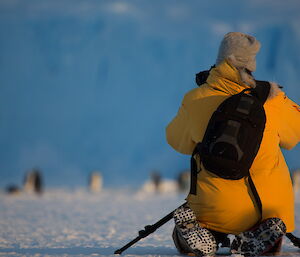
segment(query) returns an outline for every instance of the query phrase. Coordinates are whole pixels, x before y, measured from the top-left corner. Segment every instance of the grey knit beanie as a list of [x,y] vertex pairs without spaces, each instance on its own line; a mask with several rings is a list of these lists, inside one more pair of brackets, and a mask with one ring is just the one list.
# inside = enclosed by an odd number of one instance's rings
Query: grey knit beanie
[[237,32],[228,32],[224,37],[220,45],[218,55],[216,62],[216,65],[220,64],[224,59],[230,59],[233,64],[236,68],[246,68],[251,71],[255,71],[256,67],[256,61],[255,57],[261,46],[259,41],[254,37],[243,33]]

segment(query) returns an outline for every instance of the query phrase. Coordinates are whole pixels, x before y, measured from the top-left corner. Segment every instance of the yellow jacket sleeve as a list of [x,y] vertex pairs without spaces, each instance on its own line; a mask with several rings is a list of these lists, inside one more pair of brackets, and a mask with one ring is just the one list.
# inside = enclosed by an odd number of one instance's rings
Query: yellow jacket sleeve
[[193,148],[194,150],[195,144],[191,137],[189,122],[189,117],[188,112],[185,105],[183,100],[183,102],[176,116],[169,124],[166,129],[166,134],[167,142],[177,151],[183,154],[188,154],[188,155],[192,154]]
[[282,93],[279,97],[281,98],[279,99],[282,104],[280,106],[280,113],[278,113],[279,117],[279,129],[280,145],[282,148],[290,150],[298,144],[300,140],[300,107],[286,96]]

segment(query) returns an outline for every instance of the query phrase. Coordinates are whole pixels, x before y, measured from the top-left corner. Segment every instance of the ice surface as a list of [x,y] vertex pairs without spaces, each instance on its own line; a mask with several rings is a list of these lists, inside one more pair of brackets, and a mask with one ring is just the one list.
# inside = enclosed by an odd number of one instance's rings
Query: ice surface
[[[83,189],[71,190],[65,190],[51,189],[40,196],[22,193],[13,195],[0,194],[0,256],[113,256],[116,249],[120,248],[138,235],[138,231],[146,225],[153,224],[184,202],[185,195],[176,193],[155,193],[139,192],[131,190],[105,190],[99,193],[91,193]],[[130,256],[179,256],[173,244],[171,237],[174,222],[170,221],[151,235],[140,241],[123,253],[123,255]],[[285,239],[283,247],[284,254],[279,256],[292,256],[300,254],[297,248],[293,247],[289,241]],[[296,202],[296,219],[298,225],[300,221],[297,215],[299,211],[299,202]],[[295,234],[300,235],[299,224]]]

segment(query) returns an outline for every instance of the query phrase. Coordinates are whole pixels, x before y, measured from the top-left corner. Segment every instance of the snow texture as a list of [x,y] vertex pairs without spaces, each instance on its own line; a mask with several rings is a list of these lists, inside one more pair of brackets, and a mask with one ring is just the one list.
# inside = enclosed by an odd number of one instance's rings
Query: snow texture
[[[72,190],[52,189],[39,196],[34,194],[22,193],[11,195],[0,193],[0,256],[114,256],[114,251],[120,248],[136,237],[139,231],[146,225],[153,224],[184,202],[185,195],[177,193],[157,193],[142,191],[106,189],[98,193],[92,193],[83,189]],[[174,222],[170,221],[146,238],[140,241],[123,253],[123,256],[179,256],[173,244],[171,237]],[[294,256],[299,255],[299,249],[295,248],[288,240],[284,240],[283,250],[285,253],[279,256]],[[294,234],[299,235],[299,228],[300,220],[298,215],[300,208],[300,202],[296,200],[296,220],[298,227]]]

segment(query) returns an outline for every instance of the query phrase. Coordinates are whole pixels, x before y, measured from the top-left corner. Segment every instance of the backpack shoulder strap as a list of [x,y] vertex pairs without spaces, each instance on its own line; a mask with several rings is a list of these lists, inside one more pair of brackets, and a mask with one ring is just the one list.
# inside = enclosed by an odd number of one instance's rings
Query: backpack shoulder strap
[[255,80],[256,84],[256,86],[253,90],[255,96],[264,104],[267,99],[268,98],[271,86],[269,82],[267,81],[265,81]]
[[202,144],[200,141],[196,146],[192,154],[190,161],[190,190],[189,194],[191,194],[196,195],[197,181],[197,176],[200,171],[201,171],[201,158],[200,161],[200,167],[197,167],[197,163],[195,157],[201,150],[201,146]]
[[[251,90],[252,93],[263,105],[267,99],[268,98],[271,86],[269,82],[256,80],[256,87]],[[260,198],[253,181],[249,171],[248,179],[249,185],[254,198],[261,217],[262,219],[262,203]]]
[[255,201],[260,214],[260,219],[262,219],[262,203],[260,198],[253,181],[251,177],[250,172],[249,171],[248,179],[249,185]]

